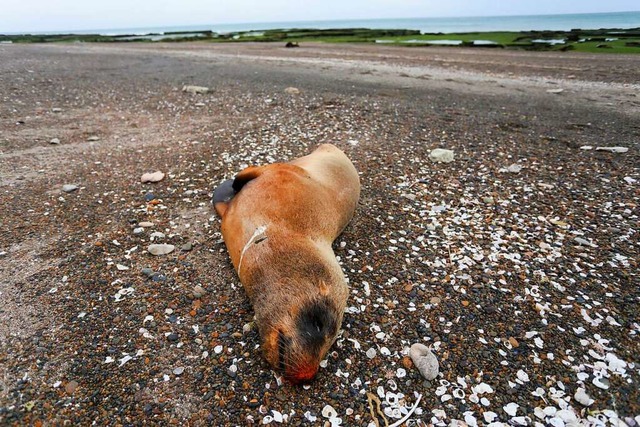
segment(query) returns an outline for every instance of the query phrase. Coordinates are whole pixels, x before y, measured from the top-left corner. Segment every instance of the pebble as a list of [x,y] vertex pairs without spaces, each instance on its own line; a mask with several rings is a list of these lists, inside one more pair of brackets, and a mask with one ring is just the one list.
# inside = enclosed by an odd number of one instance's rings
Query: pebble
[[557,89],[549,89],[545,92],[552,94],[559,94],[565,91],[563,90],[565,89],[559,88]]
[[181,251],[186,252],[190,251],[194,248],[193,247],[192,243],[186,243],[181,247]]
[[134,228],[133,233],[134,234],[140,234],[144,232],[144,228],[142,227],[136,227],[138,228]]
[[429,159],[433,162],[444,163],[451,163],[454,159],[454,152],[451,150],[438,148],[431,151],[429,155]]
[[424,345],[419,343],[414,343],[410,349],[410,356],[413,362],[420,372],[423,377],[428,380],[433,380],[438,376],[439,370],[439,364],[435,355],[431,352],[429,348]]
[[145,276],[150,277],[154,274],[154,271],[150,268],[143,268],[141,271]]
[[65,386],[65,390],[67,394],[71,395],[74,393],[78,386],[79,385],[77,381],[73,380],[71,381],[69,381]]
[[182,374],[184,372],[185,368],[183,367],[178,367],[173,370],[173,373],[178,376]]
[[155,171],[157,172],[150,173],[146,173],[142,175],[141,180],[142,183],[151,182],[157,182],[161,181],[164,177],[165,175],[164,173],[160,171]]
[[518,164],[513,164],[509,166],[510,167],[500,169],[500,172],[504,172],[517,174],[518,173],[522,170],[522,166]]
[[166,236],[164,233],[156,231],[156,232],[151,233],[150,238],[151,240],[158,239],[162,239],[166,237]]
[[183,92],[195,94],[205,94],[210,92],[210,90],[208,87],[192,85],[184,85],[182,89]]
[[50,140],[49,143],[55,145],[59,145],[60,143],[60,139],[58,138],[54,138]]
[[203,297],[206,293],[206,291],[202,286],[198,285],[195,285],[193,289],[193,295],[195,299]]
[[96,136],[91,136],[87,138],[87,141],[92,142],[99,141],[100,139],[100,137]]
[[157,197],[152,193],[146,193],[144,197],[146,201],[150,201],[155,199]]
[[78,186],[73,184],[66,184],[62,186],[62,191],[68,193],[72,192],[78,189]]
[[55,107],[51,109],[51,112],[55,113],[59,113],[63,111],[62,108],[59,108]]
[[167,336],[167,340],[170,342],[174,342],[178,341],[179,337],[180,336],[176,333],[171,333]]
[[148,246],[148,252],[156,256],[169,254],[175,250],[175,246],[174,245],[166,244],[153,244]]
[[285,93],[292,95],[296,95],[300,93],[300,91],[298,88],[294,87],[288,87],[285,89]]
[[146,222],[140,222],[138,225],[141,227],[147,228],[155,226],[154,225],[154,223],[144,221]]

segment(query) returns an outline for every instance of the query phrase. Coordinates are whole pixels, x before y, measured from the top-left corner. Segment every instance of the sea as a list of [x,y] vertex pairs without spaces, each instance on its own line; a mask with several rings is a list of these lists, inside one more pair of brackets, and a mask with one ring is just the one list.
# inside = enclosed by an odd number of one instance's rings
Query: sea
[[353,28],[388,29],[407,29],[418,30],[424,33],[450,33],[500,31],[557,30],[615,28],[623,29],[640,28],[640,10],[630,12],[539,15],[460,17],[432,17],[389,19],[326,20],[318,21],[297,21],[234,23],[130,28],[45,32],[50,35],[64,33],[117,35],[130,34],[134,35],[159,34],[178,31],[185,32],[196,32],[208,30],[218,33],[275,29],[308,28],[322,29]]

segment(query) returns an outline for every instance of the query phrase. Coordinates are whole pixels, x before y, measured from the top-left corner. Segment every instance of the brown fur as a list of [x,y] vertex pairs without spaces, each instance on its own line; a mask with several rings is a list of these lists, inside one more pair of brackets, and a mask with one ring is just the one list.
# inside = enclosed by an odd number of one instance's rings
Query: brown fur
[[[254,308],[266,359],[277,369],[283,369],[285,377],[293,381],[310,380],[316,373],[320,362],[332,344],[339,329],[348,294],[345,278],[330,246],[351,219],[359,198],[360,186],[357,171],[344,153],[332,145],[324,144],[309,155],[285,164],[279,163],[258,167],[250,167],[240,172],[234,181],[234,188],[240,189],[230,202],[218,202],[215,206],[222,219],[222,233],[233,264]],[[318,342],[311,340],[312,335],[319,335]],[[255,232],[265,226],[264,233]]]

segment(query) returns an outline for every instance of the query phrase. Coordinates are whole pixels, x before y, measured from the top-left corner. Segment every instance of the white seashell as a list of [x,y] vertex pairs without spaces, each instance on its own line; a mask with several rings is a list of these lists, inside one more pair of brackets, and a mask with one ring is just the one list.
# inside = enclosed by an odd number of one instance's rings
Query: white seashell
[[558,409],[552,406],[548,406],[544,408],[543,411],[546,416],[555,416],[557,410]]
[[435,392],[436,396],[440,396],[446,393],[447,389],[447,387],[445,386],[439,386],[436,390]]
[[273,416],[273,420],[278,423],[282,423],[283,421],[283,416],[281,412],[274,410],[272,410]]
[[503,410],[509,415],[513,417],[514,416],[515,416],[519,407],[518,403],[512,402],[508,404],[504,406],[503,405]]
[[457,388],[453,390],[453,396],[457,399],[463,399],[466,395],[464,391],[460,388]]
[[595,402],[586,392],[584,388],[578,388],[574,396],[575,400],[581,404],[582,405],[587,407],[589,406]]
[[262,423],[264,425],[270,424],[273,420],[273,417],[269,415],[267,415],[263,418]]
[[609,389],[609,384],[607,380],[599,377],[597,377],[593,379],[592,383],[597,386],[597,387],[605,390]]
[[452,399],[452,396],[449,394],[443,394],[441,398],[441,402],[443,402],[443,403]]
[[439,364],[435,355],[431,352],[429,348],[422,344],[416,343],[411,346],[410,351],[410,357],[418,369],[422,376],[428,380],[433,380],[438,376],[439,370]]
[[529,382],[529,378],[528,374],[524,371],[522,370],[518,370],[517,375],[518,379],[524,382]]
[[555,417],[548,420],[548,423],[554,427],[565,427],[565,424],[563,420],[559,418]]
[[480,399],[480,403],[484,406],[488,406],[490,405],[490,401],[485,397],[484,397]]
[[337,417],[337,413],[335,409],[330,405],[325,405],[323,409],[322,410],[322,416],[329,419],[332,419]]
[[372,359],[376,357],[376,353],[377,353],[375,349],[374,348],[370,348],[370,349],[366,351],[366,356],[370,359]]

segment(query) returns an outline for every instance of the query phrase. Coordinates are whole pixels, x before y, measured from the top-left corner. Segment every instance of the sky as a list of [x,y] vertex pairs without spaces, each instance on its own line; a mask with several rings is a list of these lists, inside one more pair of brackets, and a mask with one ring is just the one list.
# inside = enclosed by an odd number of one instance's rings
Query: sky
[[640,10],[640,0],[417,0],[196,0],[0,0],[0,33],[58,31],[198,25],[211,24],[316,20],[402,18],[548,14],[635,11]]

